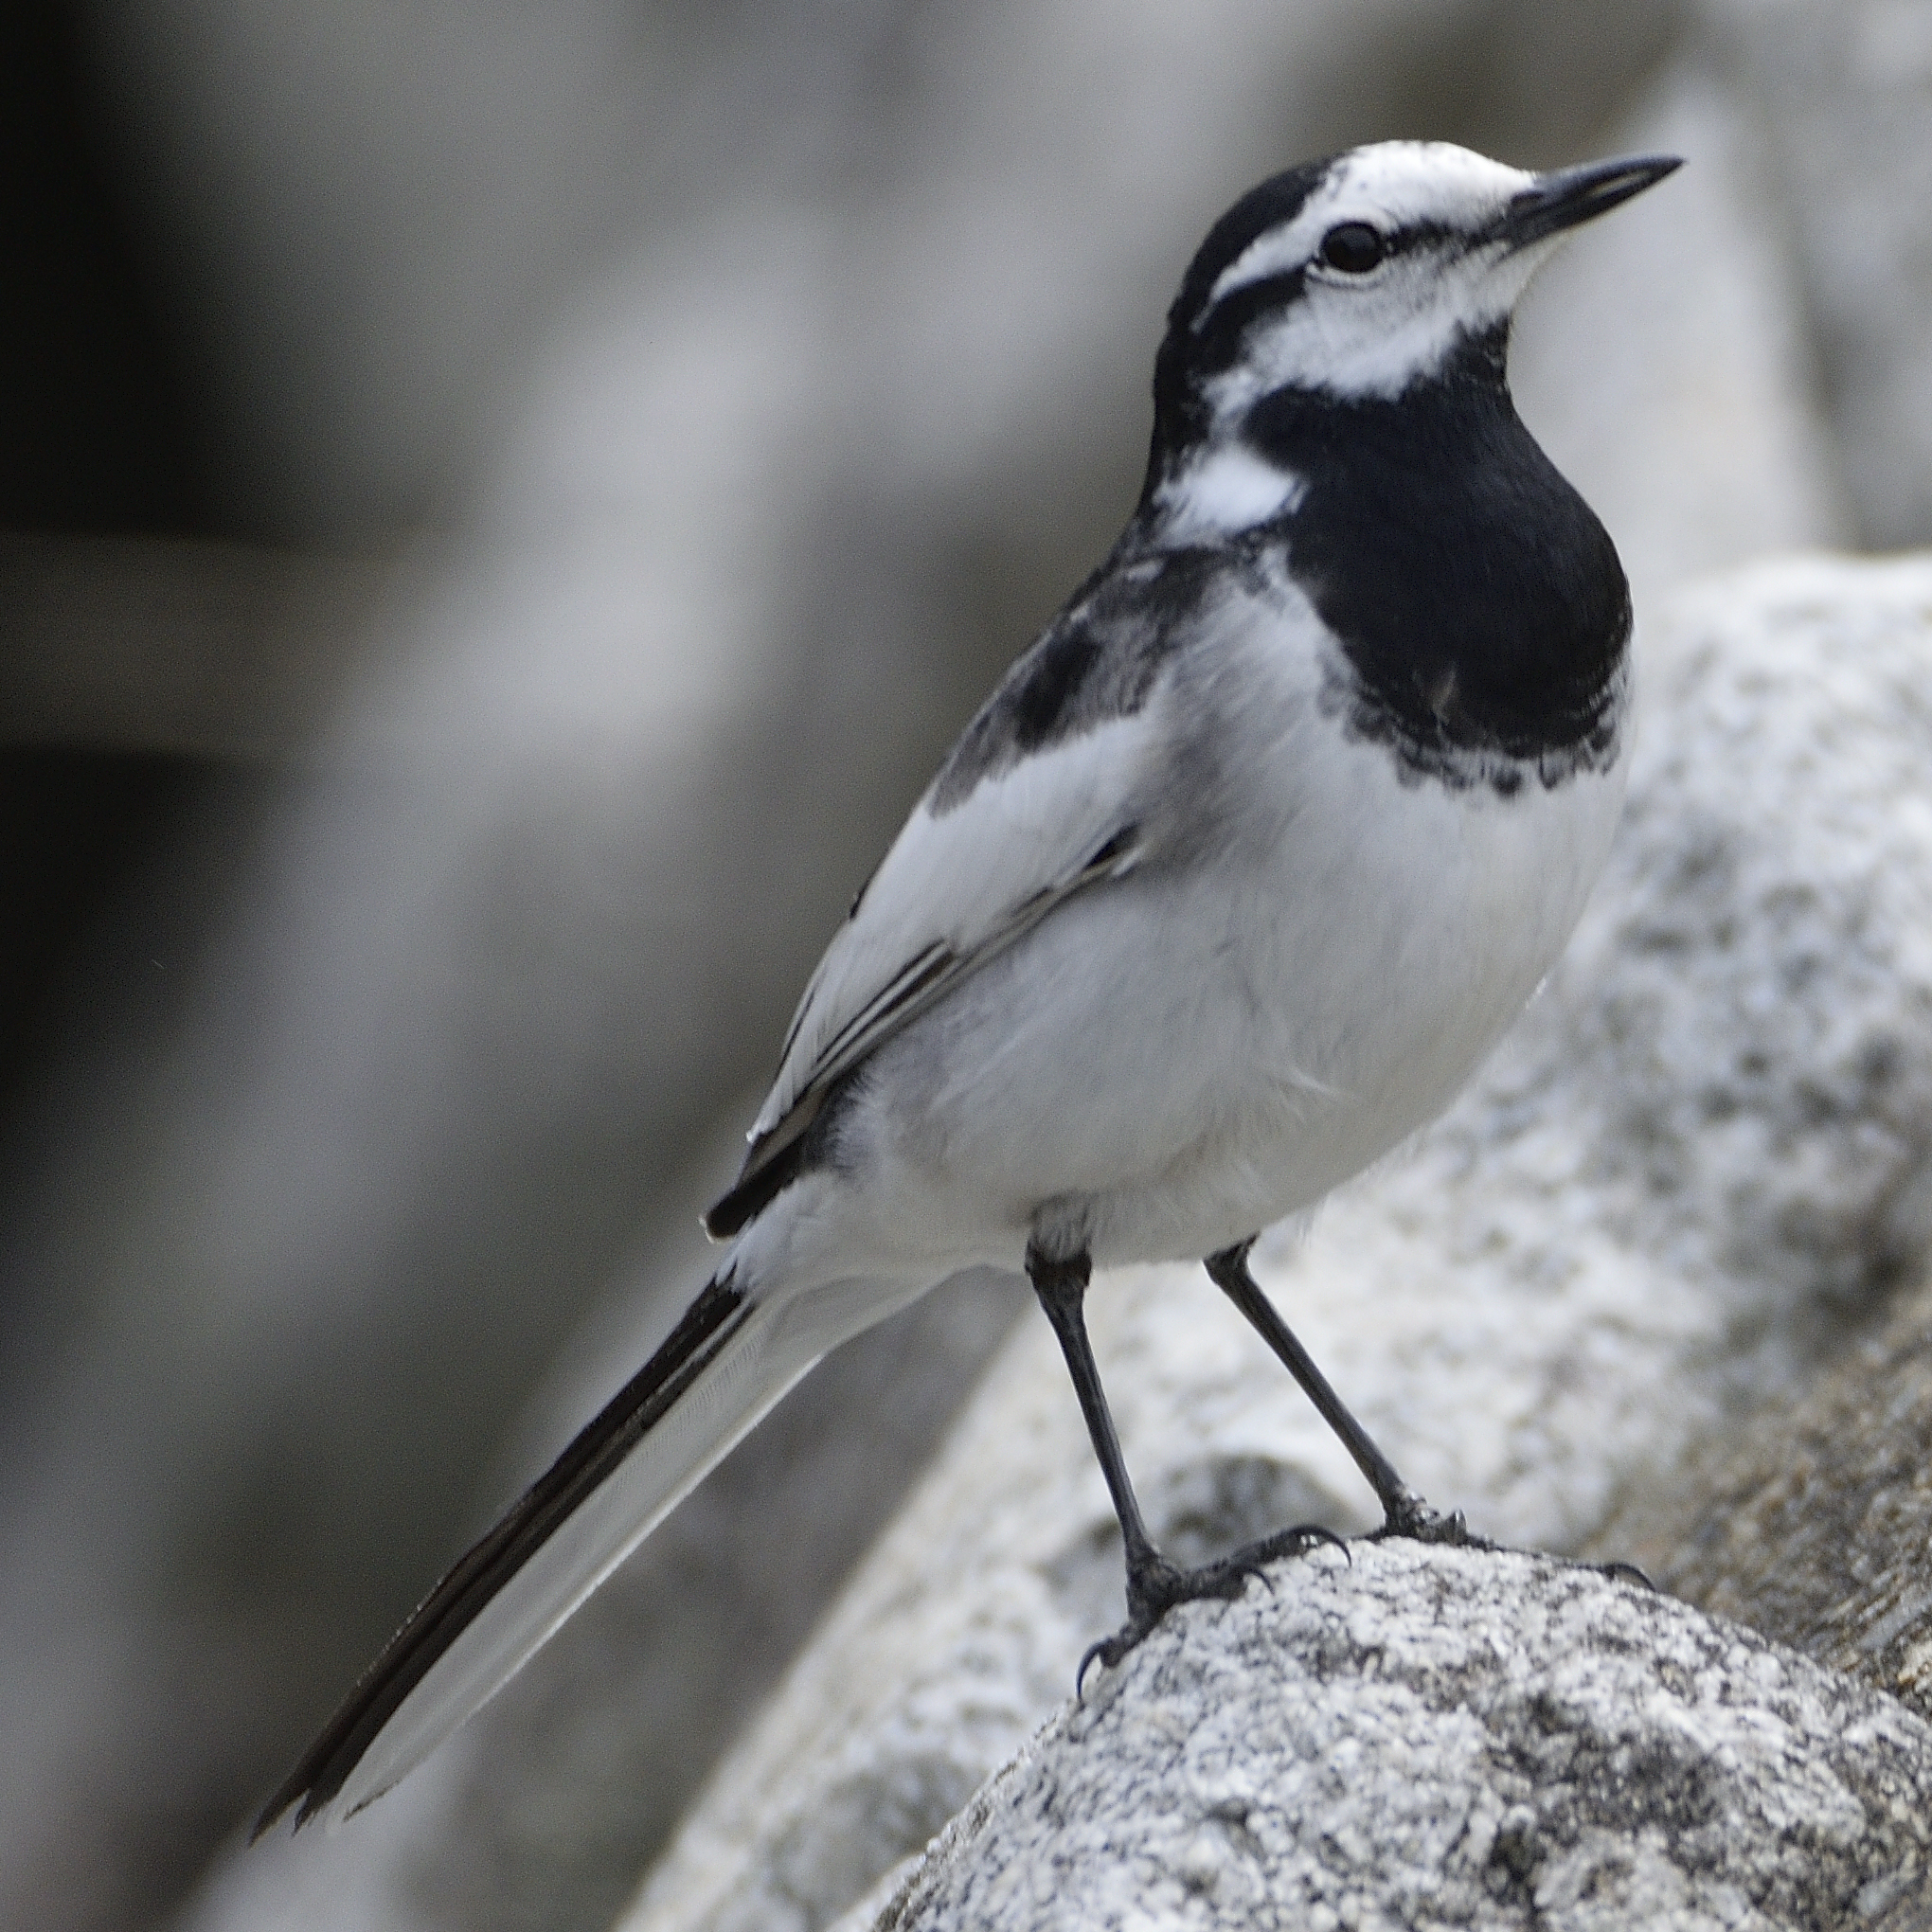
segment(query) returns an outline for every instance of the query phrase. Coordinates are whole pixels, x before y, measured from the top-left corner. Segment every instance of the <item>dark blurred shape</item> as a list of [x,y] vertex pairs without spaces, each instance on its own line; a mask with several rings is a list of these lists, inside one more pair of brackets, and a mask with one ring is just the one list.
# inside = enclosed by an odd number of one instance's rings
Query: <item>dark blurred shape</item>
[[545,0],[543,5],[343,5],[334,0],[70,0],[90,86],[163,301],[178,320],[209,443],[213,518],[224,534],[327,548],[383,547],[400,528],[456,517],[531,347],[582,272],[635,214],[639,151],[659,142],[679,101],[651,93],[689,78],[688,42],[704,45],[716,29],[673,9],[612,0]]
[[364,667],[365,636],[381,600],[397,581],[396,566],[218,543],[0,534],[0,746],[76,747],[105,756],[166,757],[284,770],[306,763],[355,672]]
[[152,295],[110,159],[102,155],[73,10],[59,0],[17,0],[0,11],[0,230],[7,251],[0,298],[0,528],[176,531],[205,528],[209,505],[194,404],[168,319]]
[[[252,848],[252,835],[290,769],[300,766],[355,670],[371,611],[395,574],[387,568],[210,542],[0,532],[0,1181],[27,1185],[49,1122],[108,1061],[135,1066],[191,1011],[199,967]],[[20,1271],[0,1269],[0,1336],[22,1342],[12,1303]],[[23,1358],[18,1345],[0,1363],[0,1419]]]
[[80,968],[98,992],[106,980],[112,993],[87,1004],[116,1032],[138,1038],[175,1017],[170,994],[185,962],[180,904],[130,909],[140,881],[159,855],[180,843],[188,821],[210,792],[227,789],[235,776],[200,760],[66,747],[0,747],[0,902],[8,910],[0,928],[0,1150],[10,1102],[32,1077],[45,1078],[78,1000],[72,978]]
[[[57,0],[17,0],[0,13],[0,1175],[18,1172],[62,1087],[111,1040],[129,1052],[178,1023],[222,884],[219,870],[172,868],[170,890],[153,889],[170,853],[202,845],[199,829],[257,814],[271,785],[266,771],[236,763],[286,749],[227,725],[248,705],[249,669],[268,669],[284,689],[308,664],[284,652],[290,610],[307,599],[306,583],[282,584],[278,560],[153,544],[152,538],[208,533],[219,515],[205,402],[167,294],[154,283],[155,239],[143,233],[76,8]],[[0,1343],[20,1343],[17,1271],[0,1269]],[[0,1413],[20,1349],[0,1371]]]

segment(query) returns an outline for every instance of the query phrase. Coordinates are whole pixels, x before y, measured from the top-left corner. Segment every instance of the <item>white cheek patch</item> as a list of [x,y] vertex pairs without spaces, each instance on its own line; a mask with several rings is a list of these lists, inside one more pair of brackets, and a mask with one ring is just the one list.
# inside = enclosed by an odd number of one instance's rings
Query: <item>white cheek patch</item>
[[1245,531],[1297,507],[1307,487],[1302,477],[1269,463],[1250,450],[1237,445],[1221,445],[1163,487],[1157,499],[1166,516],[1166,534],[1172,539],[1224,537]]
[[1519,275],[1492,249],[1445,263],[1440,252],[1430,249],[1398,260],[1370,286],[1311,281],[1301,299],[1251,331],[1240,361],[1207,387],[1217,419],[1238,418],[1259,396],[1292,385],[1339,396],[1390,399],[1440,369],[1458,342],[1506,318],[1533,263]]

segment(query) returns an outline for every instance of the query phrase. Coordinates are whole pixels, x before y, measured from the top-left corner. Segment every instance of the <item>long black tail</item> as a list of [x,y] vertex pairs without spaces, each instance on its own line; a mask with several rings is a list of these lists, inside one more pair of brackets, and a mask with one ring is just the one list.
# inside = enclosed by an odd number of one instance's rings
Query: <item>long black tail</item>
[[[759,1311],[732,1282],[728,1266],[699,1294],[665,1342],[495,1525],[451,1568],[386,1645],[261,1812],[253,1834],[258,1838],[294,1805],[297,1828],[332,1806],[345,1816],[385,1790],[483,1703],[814,1360],[759,1347]],[[680,1401],[701,1376],[729,1374],[742,1399],[680,1407]]]

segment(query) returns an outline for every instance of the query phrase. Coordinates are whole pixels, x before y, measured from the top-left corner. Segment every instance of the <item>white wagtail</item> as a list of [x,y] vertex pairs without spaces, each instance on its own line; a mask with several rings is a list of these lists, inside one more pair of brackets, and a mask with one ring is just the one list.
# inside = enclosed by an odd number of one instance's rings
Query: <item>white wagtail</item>
[[705,1220],[730,1251],[655,1354],[426,1598],[261,1815],[347,1815],[391,1785],[491,1695],[778,1399],[829,1350],[969,1266],[1025,1267],[1064,1350],[1125,1538],[1129,1623],[1089,1655],[1112,1666],[1179,1601],[1237,1594],[1259,1562],[1324,1532],[1295,1529],[1193,1572],[1166,1563],[1144,1528],[1087,1341],[1082,1307],[1092,1265],[1196,1258],[1290,1368],[1376,1489],[1389,1532],[1454,1538],[1347,1412],[1248,1273],[1256,1231],[1309,1207],[1438,1114],[1528,1000],[1579,919],[1618,820],[1626,766],[1628,589],[1609,536],[1518,420],[1505,380],[1512,306],[1566,232],[1658,182],[1674,158],[1619,159],[1535,176],[1445,144],[1386,143],[1283,172],[1246,194],[1213,227],[1182,281],[1155,363],[1152,449],[1139,503],[1114,548],[970,722],[825,953],[805,992],[739,1179]]

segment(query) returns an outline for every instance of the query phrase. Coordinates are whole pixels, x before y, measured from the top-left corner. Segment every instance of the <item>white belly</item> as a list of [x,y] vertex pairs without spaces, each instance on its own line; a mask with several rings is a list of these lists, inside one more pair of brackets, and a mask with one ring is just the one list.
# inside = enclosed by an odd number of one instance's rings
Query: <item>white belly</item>
[[[1532,779],[1513,796],[1404,782],[1383,746],[1342,742],[1326,722],[1310,720],[1312,744],[1293,748],[1299,777],[1291,819],[1247,851],[1148,873],[1070,903],[881,1054],[878,1087],[895,1100],[869,1137],[893,1179],[875,1197],[895,1204],[877,1235],[889,1243],[909,1231],[931,1261],[1017,1262],[1030,1235],[1090,1251],[1100,1263],[1201,1257],[1310,1205],[1436,1116],[1518,1013],[1566,942],[1604,858],[1620,806],[1623,768],[1573,778],[1551,791]],[[1328,758],[1315,783],[1303,760]]]
[[1170,1198],[1118,1201],[1100,1243],[1181,1254],[1198,1252],[1201,1233],[1235,1241],[1314,1203],[1439,1115],[1516,1017],[1565,946],[1601,867],[1621,808],[1624,764],[1547,790],[1533,779],[1509,798],[1485,789],[1456,793],[1432,780],[1404,785],[1382,746],[1341,746],[1349,769],[1315,790],[1332,814],[1322,836],[1284,841],[1275,918],[1251,921],[1245,943],[1231,948],[1257,997],[1245,1051],[1230,1055],[1238,1101],[1231,1143],[1184,1152],[1168,1173]]

